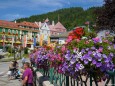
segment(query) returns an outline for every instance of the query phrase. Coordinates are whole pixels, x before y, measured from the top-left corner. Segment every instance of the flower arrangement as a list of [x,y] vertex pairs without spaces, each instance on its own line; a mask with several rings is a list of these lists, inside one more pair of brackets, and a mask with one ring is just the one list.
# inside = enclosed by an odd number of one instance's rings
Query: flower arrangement
[[108,77],[108,71],[114,71],[115,65],[115,59],[114,55],[115,49],[115,45],[112,41],[113,37],[99,38],[96,37],[91,39],[81,39],[82,35],[83,37],[84,32],[82,28],[77,28],[77,29],[73,31],[73,32],[69,34],[69,36],[67,40],[69,40],[67,44],[60,46],[56,46],[55,50],[49,47],[45,46],[41,48],[39,48],[36,52],[35,51],[31,57],[33,56],[36,60],[36,64],[38,64],[38,68],[43,68],[44,70],[48,70],[49,67],[53,67],[57,72],[67,75],[65,76],[70,76],[73,78],[78,79],[82,76],[89,76],[91,73],[96,75],[95,76],[96,81],[106,80]]
[[80,27],[78,27],[70,33],[68,37],[67,42],[69,42],[75,39],[81,39],[81,37],[82,37],[84,33],[84,29]]

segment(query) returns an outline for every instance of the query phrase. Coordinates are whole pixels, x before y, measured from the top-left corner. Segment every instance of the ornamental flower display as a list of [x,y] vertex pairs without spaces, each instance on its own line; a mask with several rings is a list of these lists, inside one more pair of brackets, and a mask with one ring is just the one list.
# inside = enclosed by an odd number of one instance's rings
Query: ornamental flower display
[[84,33],[84,29],[80,27],[78,27],[70,33],[68,37],[67,42],[69,42],[75,39],[81,39],[81,37],[82,37]]
[[114,58],[115,50],[115,46],[114,42],[112,42],[113,37],[106,36],[108,37],[104,38],[100,38],[96,37],[91,39],[81,39],[84,33],[83,29],[82,28],[78,28],[71,33],[70,34],[68,38],[69,39],[68,43],[60,46],[56,46],[55,48],[47,47],[49,46],[44,46],[40,48],[29,57],[34,57],[38,68],[43,68],[41,69],[47,70],[50,68],[54,68],[57,72],[65,75],[68,76],[72,77],[72,78],[80,80],[81,77],[84,76],[90,78],[88,77],[92,74],[96,81],[99,81],[104,80],[104,81],[109,77],[108,72],[110,71],[114,71],[115,65],[115,56]]

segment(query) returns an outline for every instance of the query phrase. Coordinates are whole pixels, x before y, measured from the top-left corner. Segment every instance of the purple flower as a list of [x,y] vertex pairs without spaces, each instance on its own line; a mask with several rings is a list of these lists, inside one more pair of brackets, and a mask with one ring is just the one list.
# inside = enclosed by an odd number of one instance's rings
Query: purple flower
[[115,50],[115,43],[113,46]]
[[95,65],[97,63],[96,60],[93,60],[92,63],[93,64]]
[[68,61],[70,60],[71,56],[70,54],[66,54],[65,57]]
[[76,60],[74,57],[73,59],[71,59],[70,63],[73,64],[77,61]]
[[84,64],[88,64],[88,60],[84,60]]
[[96,43],[100,42],[100,39],[96,37],[97,38],[93,38],[93,42]]
[[86,48],[86,51],[89,51],[89,48]]
[[107,57],[104,53],[103,56],[102,54],[103,58],[107,58]]
[[109,63],[109,59],[107,57],[105,60],[106,63]]
[[95,47],[91,47],[92,51],[93,50],[97,49]]
[[110,53],[110,56],[113,57],[114,56],[113,53]]
[[85,49],[82,49],[81,52],[84,53],[85,51]]
[[88,61],[92,61],[92,57],[88,57]]
[[71,53],[70,52],[70,50],[67,50],[67,54]]
[[97,53],[97,56],[100,57],[101,57],[101,53]]
[[92,51],[88,51],[88,55],[91,55],[92,53]]
[[80,64],[78,63],[77,62],[75,69],[75,71],[79,71]]
[[103,65],[100,63],[96,63],[96,67],[99,67]]

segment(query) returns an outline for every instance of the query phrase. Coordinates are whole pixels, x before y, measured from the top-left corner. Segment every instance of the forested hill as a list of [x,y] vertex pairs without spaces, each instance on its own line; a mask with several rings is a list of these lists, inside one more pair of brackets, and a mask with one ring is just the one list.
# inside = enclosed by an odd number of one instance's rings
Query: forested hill
[[25,18],[17,19],[17,22],[25,21],[32,22],[38,21],[36,22],[42,21],[47,18],[50,20],[51,23],[53,19],[56,23],[58,20],[58,15],[59,17],[59,21],[69,30],[73,29],[73,27],[78,26],[85,25],[83,24],[87,21],[90,21],[90,23],[94,24],[96,20],[96,16],[94,12],[96,9],[99,9],[99,7],[93,7],[86,10],[82,9],[84,8],[78,7],[74,7],[70,8],[66,8],[58,10],[53,12],[49,12],[45,14],[38,15],[34,15],[27,18]]

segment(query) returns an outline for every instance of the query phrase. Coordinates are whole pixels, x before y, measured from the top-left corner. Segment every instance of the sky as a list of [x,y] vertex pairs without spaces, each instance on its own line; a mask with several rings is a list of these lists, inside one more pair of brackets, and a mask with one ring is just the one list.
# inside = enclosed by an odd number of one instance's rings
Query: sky
[[103,0],[0,0],[0,20],[6,20],[11,21],[19,18],[28,17],[34,15],[41,14],[57,10],[62,8],[77,7],[84,7],[82,8],[86,9],[90,7],[97,6],[102,6],[103,4]]

